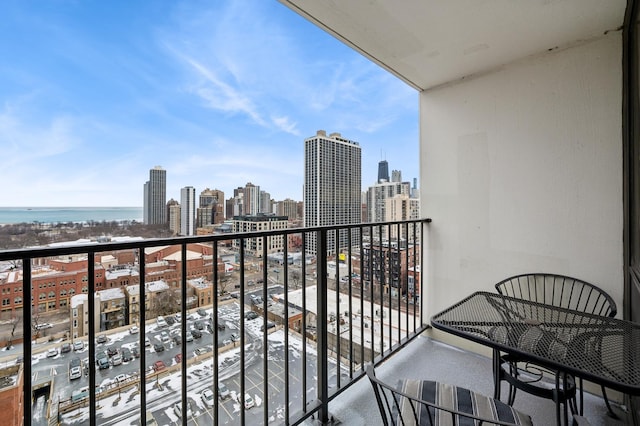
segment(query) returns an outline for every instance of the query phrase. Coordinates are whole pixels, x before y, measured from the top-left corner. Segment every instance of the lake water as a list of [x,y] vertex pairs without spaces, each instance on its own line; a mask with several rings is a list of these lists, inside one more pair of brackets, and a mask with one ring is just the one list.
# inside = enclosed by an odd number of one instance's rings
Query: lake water
[[84,222],[93,221],[100,222],[105,221],[122,221],[126,220],[142,222],[143,218],[143,209],[140,207],[0,207],[0,224],[31,223],[35,222],[48,223]]

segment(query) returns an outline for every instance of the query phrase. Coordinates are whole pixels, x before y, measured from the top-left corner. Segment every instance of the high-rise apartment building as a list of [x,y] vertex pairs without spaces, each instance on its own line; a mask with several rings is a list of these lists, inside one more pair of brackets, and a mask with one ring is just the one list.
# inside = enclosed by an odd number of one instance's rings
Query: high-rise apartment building
[[171,232],[172,230],[173,235],[178,235],[181,230],[180,226],[181,220],[181,206],[176,200],[172,199],[167,203],[168,216],[169,228]]
[[166,196],[166,171],[159,166],[155,166],[150,172],[149,181],[145,182],[144,187],[143,214],[144,223],[153,225],[158,224],[163,224],[167,223]]
[[180,234],[183,236],[190,236],[195,235],[195,188],[191,186],[188,186],[181,189],[181,201],[180,203],[181,207]]
[[199,205],[197,212],[196,227],[201,228],[205,227],[209,225],[216,224],[224,222],[224,207],[225,203],[224,198],[224,192],[216,189],[212,190],[207,188],[201,192],[199,198]]
[[369,222],[379,222],[391,220],[387,214],[386,203],[385,201],[398,195],[406,195],[408,198],[410,194],[410,182],[391,182],[383,181],[369,187],[366,193],[367,217]]
[[[358,143],[344,138],[338,133],[333,133],[327,136],[325,131],[319,130],[315,136],[305,139],[305,170],[304,193],[304,225],[308,227],[327,225],[338,225],[360,223],[361,217],[361,148]],[[333,235],[329,235],[328,242],[328,252],[335,252],[336,247]],[[345,248],[347,243],[347,234],[341,232],[338,249]],[[307,250],[312,251],[316,241],[309,241]],[[352,244],[357,244],[360,238],[352,237]]]
[[248,182],[244,188],[243,193],[244,210],[244,214],[253,216],[257,215],[260,211],[260,186],[255,185],[250,182]]

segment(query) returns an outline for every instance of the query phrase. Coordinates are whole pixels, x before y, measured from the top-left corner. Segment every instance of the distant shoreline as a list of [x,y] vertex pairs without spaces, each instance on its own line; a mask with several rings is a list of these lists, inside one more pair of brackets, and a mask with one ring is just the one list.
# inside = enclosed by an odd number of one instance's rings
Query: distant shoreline
[[0,224],[7,225],[26,223],[37,224],[83,223],[94,222],[122,222],[131,221],[142,222],[143,218],[143,211],[142,207],[33,207],[25,206],[23,207],[0,207]]

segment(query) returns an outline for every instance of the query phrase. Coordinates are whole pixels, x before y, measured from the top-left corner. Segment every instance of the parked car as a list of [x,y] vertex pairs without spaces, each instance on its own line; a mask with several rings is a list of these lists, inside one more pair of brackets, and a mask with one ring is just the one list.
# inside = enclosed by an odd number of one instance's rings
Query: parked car
[[108,369],[110,366],[109,359],[106,353],[107,352],[102,351],[96,354],[96,364],[98,365],[99,369]]
[[107,355],[110,357],[112,357],[118,353],[118,349],[117,348],[113,346],[109,346],[108,348],[107,346]]
[[[267,322],[267,329],[273,328],[277,325],[274,322],[268,321]],[[261,331],[264,331],[265,329],[264,323],[261,327]]]
[[217,326],[218,330],[224,331],[226,329],[226,325],[222,321],[218,320],[218,322]]
[[204,389],[201,393],[201,397],[205,405],[209,407],[213,407],[214,403],[214,394],[212,390],[207,388],[208,389]]
[[191,331],[186,331],[186,335],[185,335],[187,343],[188,342],[192,342],[194,339],[193,335]]
[[178,363],[182,362],[182,353],[177,353],[179,354],[176,354],[174,358],[177,364]]
[[129,332],[131,334],[135,334],[139,332],[139,328],[138,327],[134,325],[135,326],[130,327]]
[[122,364],[123,360],[122,354],[118,353],[113,356],[112,355],[111,362],[113,366],[116,366]]
[[138,347],[136,346],[135,346],[131,348],[131,352],[132,354],[135,358],[139,358],[140,356],[140,352]]
[[72,380],[78,379],[82,377],[82,371],[81,367],[77,366],[75,367],[71,367],[69,370],[69,379]]
[[166,321],[163,316],[158,316],[156,320],[157,326],[160,327],[165,327],[168,325]]
[[153,345],[153,347],[155,352],[163,352],[165,349],[164,345],[160,343],[157,343]]
[[58,355],[58,350],[56,348],[52,348],[48,350],[46,354],[47,357],[54,357]]
[[[180,419],[182,416],[182,403],[181,401],[174,404],[174,412]],[[192,415],[191,407],[189,401],[187,401],[187,414],[186,412],[187,417],[191,417]]]
[[169,326],[174,325],[176,320],[174,316],[168,316],[164,318],[166,319],[165,320]]
[[62,353],[66,353],[70,352],[72,348],[70,343],[64,343],[61,345],[60,352]]
[[201,355],[210,351],[208,349],[207,347],[200,347],[195,350],[196,355]]
[[176,346],[181,345],[182,341],[181,336],[177,335],[172,338],[174,343]]
[[149,338],[147,337],[149,336],[145,336],[145,347],[147,347],[151,346],[151,343]]
[[254,311],[249,311],[245,313],[245,319],[250,320],[252,320],[258,318],[258,314]]
[[202,332],[200,330],[196,329],[192,330],[191,331],[191,335],[192,333],[193,337],[197,339],[202,337]]
[[84,345],[83,341],[79,340],[76,340],[73,345],[74,352],[75,351],[80,351],[84,349]]
[[229,397],[231,395],[229,389],[221,382],[219,382],[218,385],[218,395],[220,399],[225,399]]
[[194,327],[198,330],[203,330],[204,328],[204,322],[199,320],[198,320],[194,322]]
[[105,334],[101,334],[97,336],[96,341],[96,342],[100,344],[102,343],[106,343],[107,341],[108,340],[106,335]]
[[204,317],[208,315],[205,309],[201,308],[200,307],[197,311],[197,312],[200,316]]
[[236,342],[240,341],[240,336],[238,334],[234,333],[233,333],[230,335],[230,339],[234,342]]
[[255,403],[252,397],[247,393],[245,393],[244,398],[244,406],[247,410],[251,408],[255,405]]
[[42,330],[50,328],[54,327],[53,326],[53,325],[49,323],[40,323],[42,324],[37,324],[34,326],[35,330]]
[[124,362],[128,362],[132,360],[133,359],[133,355],[130,349],[126,347],[122,347],[121,349],[122,359]]
[[155,362],[154,361],[153,367],[154,371],[158,372],[163,370],[167,367],[166,366],[163,361],[159,360]]

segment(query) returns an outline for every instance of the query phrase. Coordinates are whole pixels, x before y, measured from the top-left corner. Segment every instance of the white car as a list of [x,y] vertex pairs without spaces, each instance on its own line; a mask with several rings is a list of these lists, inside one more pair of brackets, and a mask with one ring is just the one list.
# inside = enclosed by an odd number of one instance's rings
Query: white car
[[255,403],[252,397],[247,393],[245,393],[244,400],[244,406],[247,410],[255,406]]
[[48,350],[46,356],[49,357],[54,357],[58,355],[58,350],[54,348],[52,348]]
[[116,366],[122,364],[123,361],[122,356],[120,353],[116,353],[118,354],[113,355],[111,359],[111,362],[113,366]]
[[79,340],[78,340],[74,342],[73,347],[74,351],[80,351],[84,349],[84,345],[83,341]]
[[139,330],[137,326],[133,326],[129,329],[129,333],[132,334],[136,334],[140,331]]
[[201,393],[201,397],[206,406],[211,407],[214,405],[214,394],[212,390],[210,389],[204,389]]
[[72,380],[76,379],[81,378],[82,374],[82,372],[81,367],[79,367],[75,366],[77,367],[72,367],[69,371],[69,379]]
[[[173,407],[174,409],[174,413],[180,418],[182,417],[182,402],[176,402]],[[191,406],[189,401],[187,401],[187,413],[186,413],[188,418],[193,416],[192,415]]]
[[49,323],[40,323],[42,324],[38,324],[33,327],[37,330],[41,330],[51,328],[53,327],[53,325]]
[[166,321],[163,316],[158,316],[156,322],[158,327],[165,327],[168,325]]

